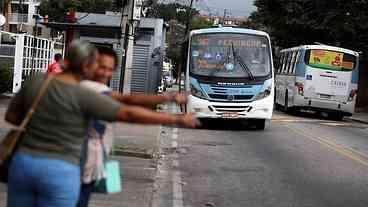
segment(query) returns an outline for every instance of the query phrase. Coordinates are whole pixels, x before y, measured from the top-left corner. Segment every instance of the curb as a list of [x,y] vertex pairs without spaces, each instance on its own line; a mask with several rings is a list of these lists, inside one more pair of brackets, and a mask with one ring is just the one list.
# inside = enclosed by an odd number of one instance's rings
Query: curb
[[368,120],[363,120],[358,118],[350,117],[345,117],[348,119],[352,121],[364,124],[368,124]]
[[145,159],[152,159],[155,157],[154,154],[154,150],[150,149],[146,149],[134,147],[130,147],[118,145],[116,146],[114,146],[114,155],[117,156],[123,156],[140,158]]
[[141,148],[137,146],[120,144],[114,146],[114,155],[119,156],[133,157],[137,158],[146,159],[152,159],[156,160],[159,156],[160,152],[160,142],[162,130],[162,127],[160,127],[157,134],[155,138],[155,146],[151,148],[147,149],[148,148]]

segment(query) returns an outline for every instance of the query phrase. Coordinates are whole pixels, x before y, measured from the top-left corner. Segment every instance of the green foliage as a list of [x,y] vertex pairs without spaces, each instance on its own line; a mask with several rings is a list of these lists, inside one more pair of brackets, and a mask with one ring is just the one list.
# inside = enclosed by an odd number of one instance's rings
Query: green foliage
[[1,59],[0,62],[0,94],[2,93],[9,92],[11,91],[12,83],[12,71],[11,62]]
[[179,67],[184,67],[180,64],[183,64],[186,53],[185,47],[187,43],[185,42],[186,36],[184,29],[187,23],[188,19],[193,19],[192,26],[191,28],[199,28],[208,27],[208,22],[199,17],[199,11],[195,9],[192,9],[188,6],[177,3],[171,3],[167,4],[159,3],[153,3],[147,14],[148,17],[155,18],[162,18],[166,22],[170,22],[170,29],[171,31],[168,36],[169,45],[166,53],[168,58],[172,61],[174,68],[174,76],[177,77],[178,75]]
[[201,17],[198,17],[194,18],[191,24],[191,30],[207,28],[211,28],[209,27],[213,26],[213,22],[206,19],[207,18]]
[[159,4],[154,4],[149,10],[147,15],[149,16],[147,17],[157,18],[161,18],[165,21],[167,22],[171,20],[176,20],[180,23],[182,24],[186,24],[188,16],[192,16],[191,17],[199,15],[199,11],[195,9],[189,9],[189,7],[178,3],[172,3],[168,4],[158,3]]
[[113,8],[118,4],[115,4],[114,0],[42,0],[40,7],[40,14],[44,16],[45,15],[49,15],[50,21],[65,21],[66,13],[71,9],[79,12],[96,13],[103,13],[106,11],[116,10],[119,8]]
[[339,46],[363,52],[368,54],[368,2],[360,0],[344,1],[346,0],[330,0],[326,1],[310,0],[256,0],[254,4],[259,9],[251,15],[250,19],[260,28],[267,30],[273,38],[275,45],[283,47],[290,47],[303,44],[310,44],[314,42],[321,42],[327,44]]

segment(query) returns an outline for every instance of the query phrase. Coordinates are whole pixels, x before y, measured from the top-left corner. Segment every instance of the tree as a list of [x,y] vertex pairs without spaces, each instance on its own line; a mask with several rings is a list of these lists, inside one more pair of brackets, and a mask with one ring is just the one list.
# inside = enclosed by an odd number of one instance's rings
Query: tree
[[327,44],[344,47],[358,51],[362,51],[368,54],[368,13],[366,12],[368,8],[368,2],[360,0],[345,1],[343,0],[330,0],[326,1],[310,0],[256,0],[254,3],[258,10],[252,14],[249,19],[256,23],[257,27],[265,30],[270,33],[273,38],[273,44],[285,48],[305,44],[310,44],[316,42],[321,42]]
[[207,28],[211,28],[209,27],[213,26],[213,22],[209,20],[204,17],[196,16],[198,17],[195,17],[192,21],[191,26],[191,30]]
[[96,13],[104,13],[108,11],[119,9],[120,8],[115,8],[114,0],[42,0],[40,7],[40,14],[44,16],[45,15],[49,15],[50,21],[58,21],[65,22],[65,17],[67,12],[72,9],[79,12]]
[[178,72],[185,57],[185,44],[186,46],[185,25],[188,21],[187,17],[194,18],[194,27],[198,28],[205,25],[206,23],[204,20],[198,17],[199,11],[188,6],[178,3],[168,3],[170,4],[156,3],[154,2],[148,11],[147,16],[153,18],[162,18],[165,22],[169,22],[170,27],[170,31],[168,33],[168,48],[166,52],[168,58],[172,60],[174,68],[174,76],[178,78]]
[[149,17],[156,18],[160,18],[164,19],[165,22],[169,22],[171,20],[177,20],[179,23],[184,24],[186,23],[188,14],[186,13],[189,12],[193,16],[197,16],[199,13],[199,11],[195,9],[190,9],[188,6],[177,3],[171,3],[167,4],[161,3],[157,3],[159,4],[153,4],[151,8],[149,10],[147,16]]

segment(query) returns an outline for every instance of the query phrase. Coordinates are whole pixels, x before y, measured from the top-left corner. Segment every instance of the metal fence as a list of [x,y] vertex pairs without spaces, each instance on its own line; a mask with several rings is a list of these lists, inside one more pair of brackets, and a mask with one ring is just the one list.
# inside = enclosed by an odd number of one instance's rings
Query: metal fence
[[6,62],[10,65],[10,69],[12,72],[12,80],[13,82],[11,92],[16,93],[22,86],[23,81],[29,76],[38,73],[46,72],[48,66],[52,61],[56,50],[55,47],[56,43],[50,40],[41,38],[36,38],[30,35],[24,34],[17,34],[0,31],[0,62]]

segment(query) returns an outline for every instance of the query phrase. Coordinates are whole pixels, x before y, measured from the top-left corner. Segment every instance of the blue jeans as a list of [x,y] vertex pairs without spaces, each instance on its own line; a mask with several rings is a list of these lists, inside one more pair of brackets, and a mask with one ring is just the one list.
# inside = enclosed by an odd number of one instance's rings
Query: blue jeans
[[14,156],[9,169],[8,194],[7,207],[75,207],[78,200],[80,189],[80,167],[62,160],[35,157],[24,153],[17,152]]
[[79,200],[77,207],[88,207],[88,206],[90,199],[91,195],[95,188],[95,182],[93,182],[89,184],[82,184],[81,189]]

